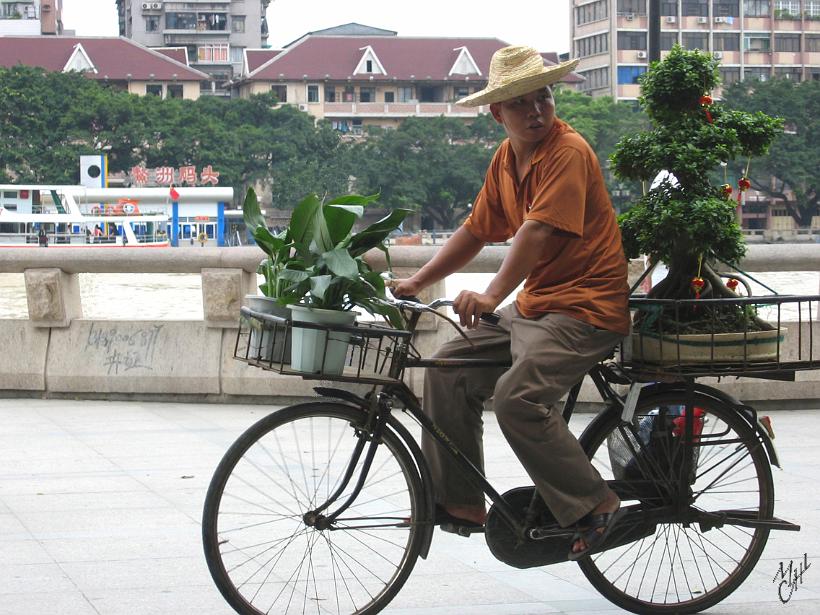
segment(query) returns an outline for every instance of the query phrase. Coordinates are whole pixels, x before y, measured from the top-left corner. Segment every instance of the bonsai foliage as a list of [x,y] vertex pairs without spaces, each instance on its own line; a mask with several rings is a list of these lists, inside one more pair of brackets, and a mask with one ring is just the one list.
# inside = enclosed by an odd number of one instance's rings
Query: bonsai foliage
[[[737,187],[711,184],[710,178],[717,167],[736,158],[748,162],[752,157],[764,154],[782,128],[782,122],[765,114],[728,110],[709,96],[719,82],[717,63],[709,54],[695,50],[687,51],[676,45],[663,61],[654,63],[641,78],[642,93],[639,101],[652,123],[651,130],[630,135],[620,141],[611,159],[614,172],[623,179],[653,182],[651,188],[619,219],[626,253],[631,259],[643,254],[650,256],[653,262],[662,261],[669,267],[668,277],[650,291],[649,297],[679,299],[736,297],[713,270],[715,260],[736,267],[746,251],[736,212],[740,200],[732,197],[748,187],[748,178],[741,178]],[[694,322],[714,319],[711,310],[694,310],[685,318]],[[719,318],[728,329],[737,318],[727,314]]]
[[260,289],[265,295],[276,298],[281,305],[297,303],[311,307],[333,310],[349,310],[359,306],[372,314],[380,314],[394,327],[403,328],[403,320],[398,310],[386,301],[384,281],[380,273],[371,269],[363,257],[371,248],[384,251],[390,268],[389,253],[385,244],[386,237],[399,226],[410,210],[395,209],[382,219],[357,233],[353,232],[354,223],[363,215],[365,207],[377,200],[378,196],[345,195],[326,201],[314,194],[309,195],[294,208],[288,228],[274,235],[266,226],[253,189],[248,189],[243,216],[254,238],[267,256],[257,270],[266,278]]

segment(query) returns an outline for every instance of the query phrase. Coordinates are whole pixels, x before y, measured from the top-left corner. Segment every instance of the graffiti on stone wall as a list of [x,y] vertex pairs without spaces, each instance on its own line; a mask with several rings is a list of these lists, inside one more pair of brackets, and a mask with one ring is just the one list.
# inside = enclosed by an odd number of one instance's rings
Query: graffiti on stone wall
[[134,330],[123,330],[121,326],[112,325],[108,326],[92,323],[87,337],[85,349],[102,353],[102,365],[107,371],[107,375],[116,375],[136,369],[153,371],[154,354],[159,335],[164,325],[152,325]]

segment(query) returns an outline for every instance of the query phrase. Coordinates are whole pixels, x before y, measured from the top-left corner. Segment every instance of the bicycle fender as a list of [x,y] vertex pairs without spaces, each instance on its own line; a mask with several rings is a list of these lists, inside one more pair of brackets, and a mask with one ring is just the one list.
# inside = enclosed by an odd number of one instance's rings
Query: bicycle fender
[[[725,392],[703,384],[696,383],[691,385],[694,393],[704,395],[724,404],[737,408],[739,414],[755,432],[763,444],[771,464],[782,469],[774,444],[768,432],[758,421],[756,410]],[[640,397],[648,396],[657,393],[674,392],[687,393],[689,385],[682,383],[657,383],[644,388]]]
[[[406,428],[391,414],[388,419],[388,425],[396,434],[404,444],[413,459],[423,487],[423,497],[426,513],[426,519],[420,527],[423,534],[420,555],[423,559],[427,558],[434,530],[433,522],[435,501],[432,486],[432,477],[428,465],[418,444]],[[313,387],[320,396],[334,398],[342,400],[364,411],[368,411],[370,404],[364,398],[346,390],[330,387]]]

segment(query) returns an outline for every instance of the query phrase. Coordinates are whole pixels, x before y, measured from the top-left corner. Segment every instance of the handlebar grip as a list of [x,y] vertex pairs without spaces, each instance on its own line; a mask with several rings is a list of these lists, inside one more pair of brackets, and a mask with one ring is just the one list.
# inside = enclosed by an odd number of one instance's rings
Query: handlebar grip
[[420,299],[418,297],[410,295],[405,295],[401,296],[397,296],[395,297],[397,300],[410,301],[417,303],[420,303]]
[[496,325],[499,323],[501,316],[496,313],[482,313],[479,318],[490,324]]

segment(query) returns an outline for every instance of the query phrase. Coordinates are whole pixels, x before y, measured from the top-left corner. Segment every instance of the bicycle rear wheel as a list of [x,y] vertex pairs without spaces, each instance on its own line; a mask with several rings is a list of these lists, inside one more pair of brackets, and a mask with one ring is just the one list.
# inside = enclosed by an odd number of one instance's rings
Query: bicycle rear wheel
[[[632,429],[622,424],[618,416],[592,424],[580,441],[602,476],[620,488],[622,504],[651,513],[659,507],[675,508],[677,487],[682,482],[688,483],[686,514],[670,514],[642,527],[615,527],[609,543],[619,545],[579,561],[582,572],[600,593],[617,605],[637,613],[694,613],[710,607],[731,594],[753,570],[767,541],[769,529],[726,524],[721,527],[691,521],[704,511],[754,519],[771,519],[775,502],[770,465],[761,440],[738,411],[711,397],[695,394],[693,434],[700,446],[684,447],[682,409],[687,405],[680,392],[660,392],[638,402]],[[683,475],[683,455],[690,455],[693,470],[685,479]]]
[[[213,579],[228,603],[241,615],[274,614],[373,614],[384,608],[404,584],[419,554],[423,534],[415,528],[422,511],[422,484],[412,458],[397,435],[386,428],[359,495],[329,528],[322,529],[304,515],[322,505],[344,482],[356,445],[365,437],[365,453],[372,438],[361,430],[367,414],[343,404],[318,402],[293,406],[271,414],[253,425],[231,446],[216,470],[207,494],[203,514],[203,537],[206,559]],[[363,470],[364,452],[354,467],[349,482],[337,499],[322,513],[329,514],[347,500]]]

